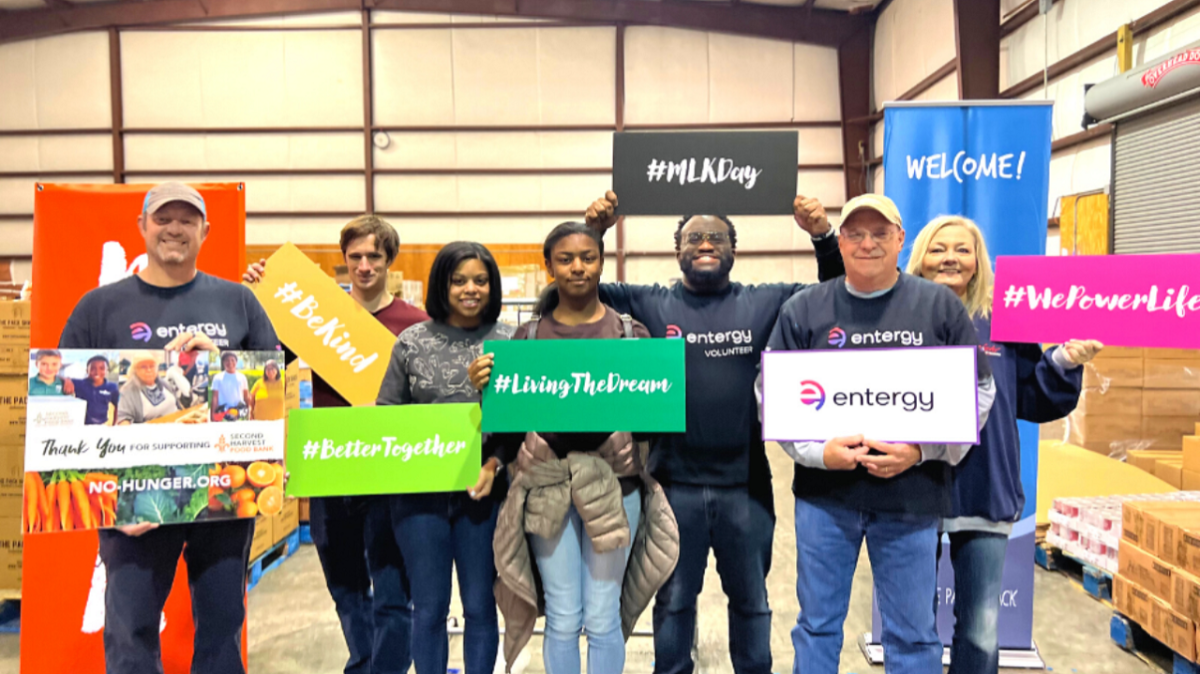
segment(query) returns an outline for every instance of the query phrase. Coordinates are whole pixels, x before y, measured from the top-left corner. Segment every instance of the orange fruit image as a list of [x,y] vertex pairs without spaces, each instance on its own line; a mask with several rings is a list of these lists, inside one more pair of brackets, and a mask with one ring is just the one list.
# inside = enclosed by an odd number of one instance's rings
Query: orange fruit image
[[274,486],[283,489],[284,487],[284,481],[285,471],[282,464],[271,464],[274,468],[276,472],[276,477],[272,484]]
[[271,464],[264,462],[258,461],[250,464],[246,471],[246,477],[252,486],[259,488],[265,487],[270,485],[276,480],[276,473]]
[[225,507],[221,501],[217,499],[217,496],[225,493],[222,488],[210,486],[208,489],[209,500],[208,505],[209,509],[213,511],[222,511]]
[[224,468],[221,472],[230,477],[230,489],[237,489],[243,486],[246,480],[246,470],[240,466],[230,464]]
[[258,506],[252,501],[243,501],[238,503],[236,513],[239,518],[248,518],[255,517],[258,512]]
[[281,512],[283,505],[284,496],[282,490],[274,486],[266,486],[260,493],[257,500],[258,509],[263,515],[272,516]]
[[250,488],[243,488],[243,489],[236,491],[233,495],[232,499],[235,504],[240,504],[246,502],[254,502],[256,497],[254,490]]

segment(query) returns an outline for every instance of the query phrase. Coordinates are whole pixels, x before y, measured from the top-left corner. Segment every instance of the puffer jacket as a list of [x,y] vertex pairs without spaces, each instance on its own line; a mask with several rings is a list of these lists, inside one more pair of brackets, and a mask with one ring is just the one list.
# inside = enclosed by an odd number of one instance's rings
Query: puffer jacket
[[[561,460],[538,434],[529,432],[521,448],[508,496],[500,510],[493,545],[498,576],[495,586],[496,601],[505,621],[504,652],[508,671],[533,634],[535,619],[544,613],[544,602],[536,567],[526,533],[549,538],[559,535],[571,505],[575,506],[596,552],[605,552],[633,544],[623,581],[620,610],[623,632],[627,640],[639,616],[674,571],[679,555],[679,536],[676,520],[661,486],[644,470],[638,449],[629,433],[614,433],[593,453],[571,453]],[[642,515],[636,532],[632,537],[622,503],[622,490],[618,477],[636,476],[642,479]]]

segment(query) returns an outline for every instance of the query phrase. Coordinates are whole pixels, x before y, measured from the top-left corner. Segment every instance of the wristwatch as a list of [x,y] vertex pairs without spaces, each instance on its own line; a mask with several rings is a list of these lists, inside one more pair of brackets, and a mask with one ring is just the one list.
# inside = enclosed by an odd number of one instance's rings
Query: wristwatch
[[812,236],[811,239],[813,242],[817,242],[822,241],[831,237],[834,235],[834,231],[831,225],[829,230],[823,234]]

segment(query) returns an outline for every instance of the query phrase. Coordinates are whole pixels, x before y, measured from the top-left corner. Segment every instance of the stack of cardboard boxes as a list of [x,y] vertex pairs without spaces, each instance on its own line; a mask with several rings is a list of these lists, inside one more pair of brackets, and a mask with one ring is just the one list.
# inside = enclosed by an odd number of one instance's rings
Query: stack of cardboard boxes
[[1078,406],[1067,421],[1067,440],[1071,443],[1101,453],[1114,456],[1127,455],[1131,462],[1161,477],[1177,487],[1186,488],[1182,481],[1182,456],[1183,438],[1195,432],[1200,418],[1200,351],[1180,349],[1151,349],[1110,347],[1104,349],[1095,360],[1085,366],[1082,392]]
[[1137,622],[1152,635],[1191,661],[1196,661],[1197,626],[1200,620],[1200,501],[1130,501],[1124,502],[1122,510],[1122,532],[1119,550],[1118,574],[1114,577],[1113,600],[1118,611]]
[[28,386],[30,331],[30,302],[0,301],[0,591],[19,591],[21,582],[21,556],[22,552],[21,511],[24,472],[23,467],[25,432],[26,401]]

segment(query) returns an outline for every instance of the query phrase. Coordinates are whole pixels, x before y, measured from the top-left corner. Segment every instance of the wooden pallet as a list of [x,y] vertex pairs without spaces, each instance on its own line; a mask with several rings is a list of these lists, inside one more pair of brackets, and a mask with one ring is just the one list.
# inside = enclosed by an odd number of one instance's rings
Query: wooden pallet
[[1035,547],[1035,563],[1048,570],[1061,572],[1078,582],[1089,595],[1098,600],[1106,602],[1112,602],[1112,573],[1098,568],[1046,543],[1041,543]]
[[286,538],[275,544],[256,560],[251,563],[249,570],[249,579],[247,591],[253,590],[265,574],[277,568],[288,558],[295,554],[298,550],[300,545],[300,533],[298,529],[291,532]]
[[1110,635],[1114,642],[1123,649],[1131,653],[1156,670],[1168,674],[1200,674],[1200,666],[1190,661],[1150,635],[1138,624],[1122,614],[1114,612],[1110,622]]

